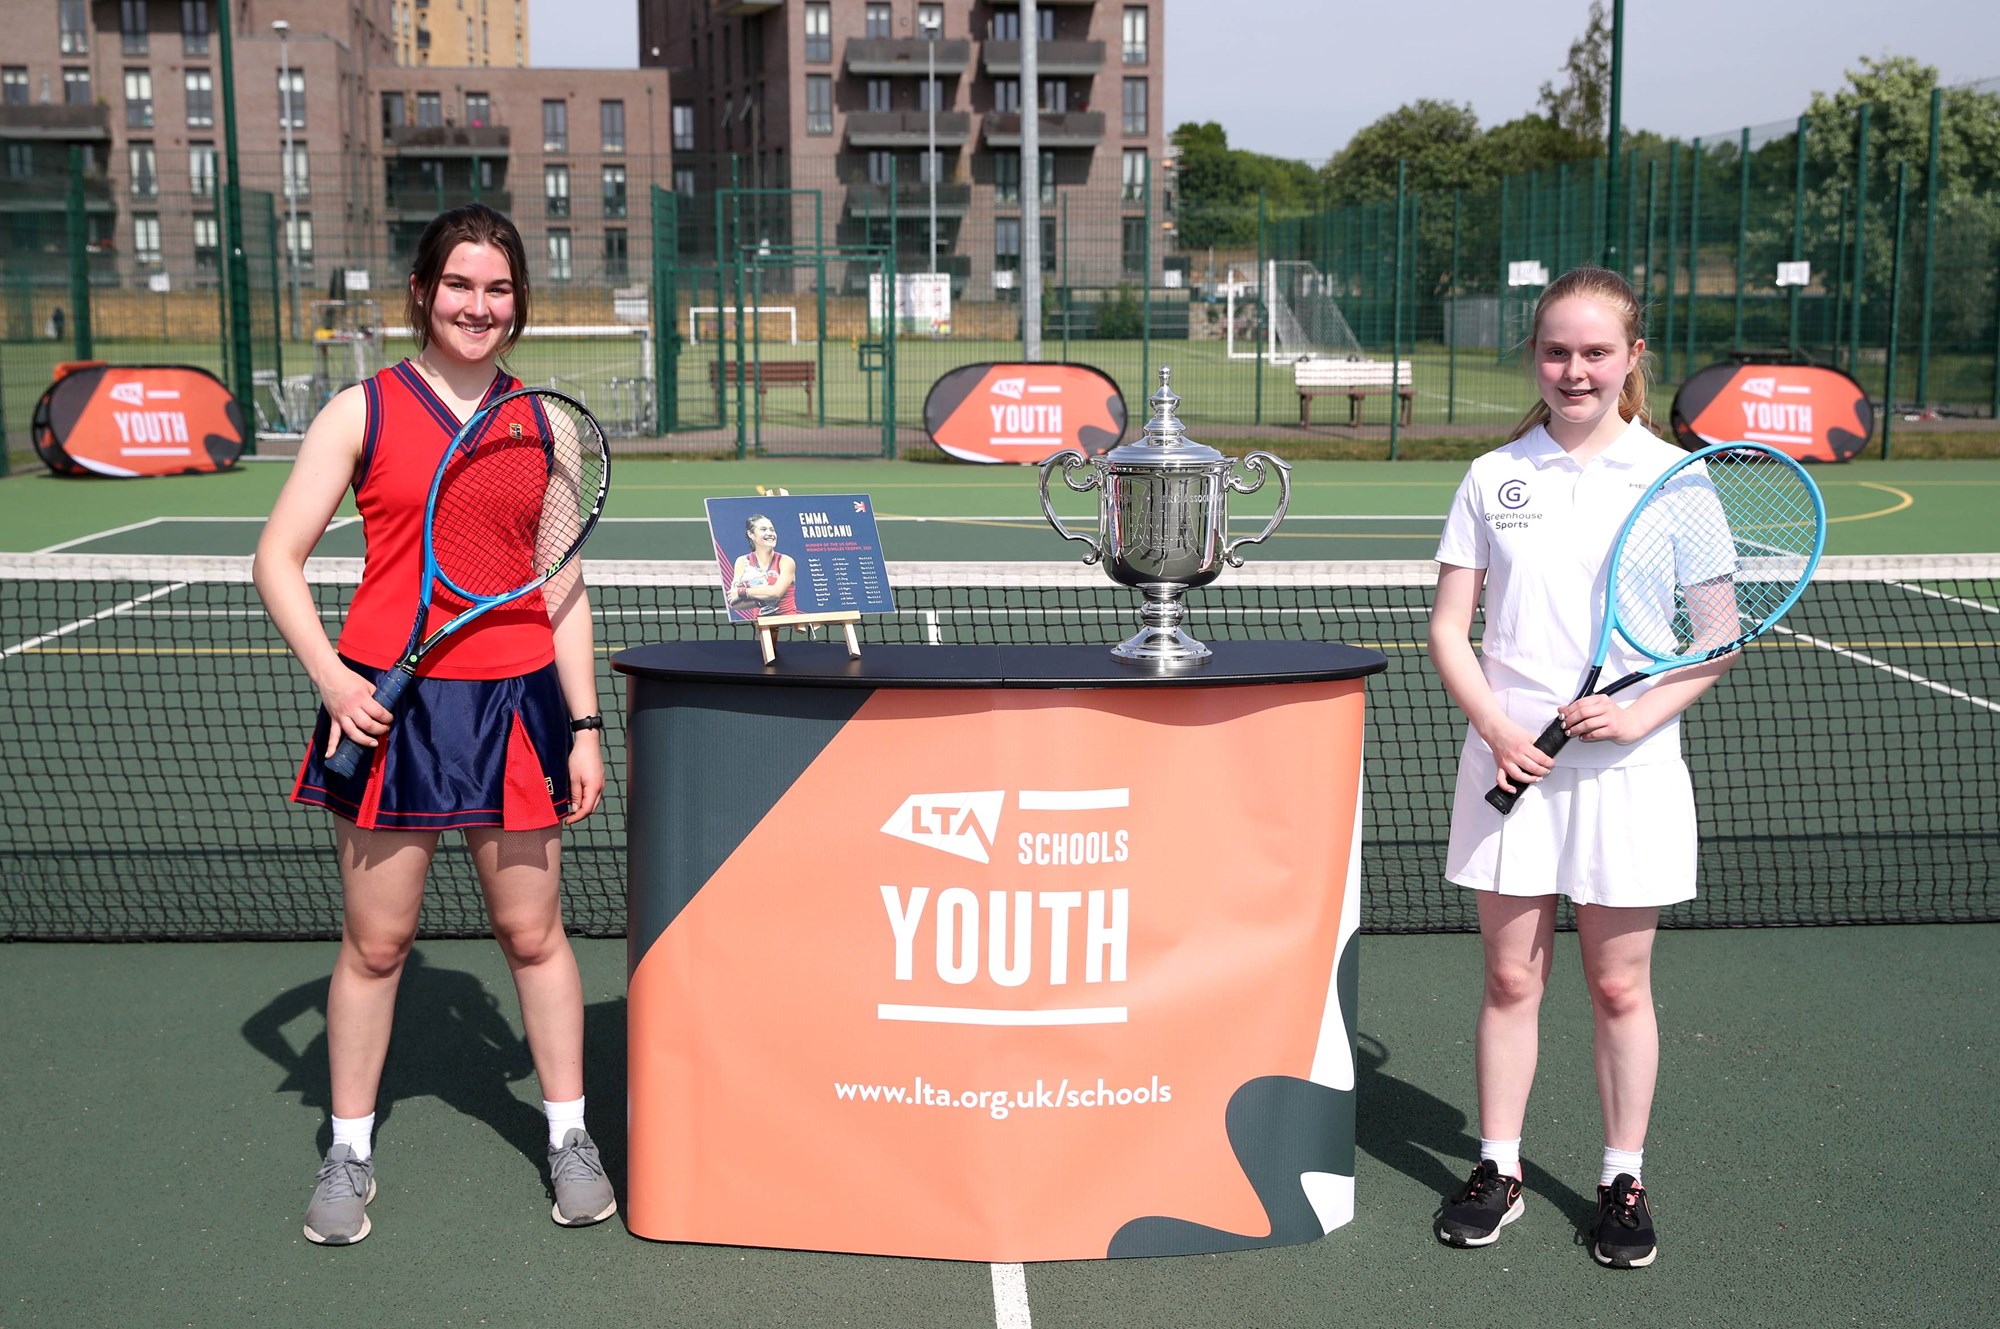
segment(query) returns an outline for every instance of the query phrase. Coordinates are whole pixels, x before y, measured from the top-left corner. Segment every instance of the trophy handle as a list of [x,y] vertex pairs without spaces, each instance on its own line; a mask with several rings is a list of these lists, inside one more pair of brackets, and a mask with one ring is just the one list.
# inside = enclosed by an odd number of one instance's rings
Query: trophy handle
[[1040,465],[1039,491],[1041,504],[1047,521],[1065,539],[1085,544],[1090,551],[1083,561],[1086,565],[1097,563],[1101,559],[1103,551],[1097,541],[1067,529],[1054,511],[1049,494],[1049,486],[1053,468],[1060,463],[1064,483],[1073,492],[1086,493],[1100,486],[1101,473],[1092,468],[1086,483],[1078,483],[1072,474],[1076,469],[1091,465],[1086,455],[1078,449],[1066,449],[1047,458]]
[[1227,481],[1228,491],[1241,494],[1251,494],[1259,491],[1265,483],[1266,475],[1264,465],[1267,461],[1277,467],[1280,490],[1278,506],[1265,528],[1257,535],[1227,542],[1222,553],[1230,567],[1241,567],[1245,559],[1236,551],[1245,546],[1261,543],[1273,533],[1287,514],[1290,495],[1290,468],[1288,463],[1268,452],[1252,451],[1241,460],[1245,468],[1256,473],[1256,483],[1247,485],[1239,475],[1231,474]]

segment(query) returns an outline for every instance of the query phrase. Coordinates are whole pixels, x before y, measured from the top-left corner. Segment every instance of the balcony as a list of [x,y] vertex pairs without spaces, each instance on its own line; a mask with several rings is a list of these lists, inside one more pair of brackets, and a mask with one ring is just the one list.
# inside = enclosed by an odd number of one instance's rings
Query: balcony
[[930,41],[919,38],[867,38],[848,40],[846,47],[845,59],[847,71],[855,75],[902,75],[922,77],[927,73],[927,50],[935,47],[935,72],[939,77],[964,73],[970,64],[970,41],[962,39]]
[[[1043,40],[1037,43],[1038,76],[1094,76],[1103,68],[1105,44],[1100,40]],[[982,44],[982,59],[987,74],[999,76],[1017,76],[1021,71],[1022,42],[1017,41],[988,41]]]
[[[1039,118],[1039,146],[1043,149],[1066,148],[1094,148],[1104,137],[1104,114],[1099,112],[1068,112],[1064,113],[1042,113]],[[985,138],[990,147],[1018,147],[1021,142],[1021,115],[1017,112],[989,114],[985,119]]]
[[[853,112],[846,116],[847,141],[850,146],[860,148],[923,148],[927,146],[931,116],[929,112],[912,111],[908,112]],[[941,147],[963,146],[971,137],[971,118],[969,112],[936,112],[936,142]]]
[[[846,210],[849,216],[887,218],[890,212],[890,185],[856,181],[847,186]],[[927,217],[930,205],[930,185],[920,182],[901,182],[894,186],[896,212],[899,218]],[[936,207],[939,216],[962,217],[970,210],[971,184],[941,181],[937,186]]]
[[718,12],[724,15],[740,15],[761,14],[783,8],[783,0],[724,0],[718,7]]
[[109,107],[102,105],[33,104],[0,106],[0,137],[17,140],[70,141],[109,141]]
[[391,154],[400,152],[430,157],[506,156],[509,147],[510,128],[502,125],[475,127],[401,125],[385,127],[385,147]]
[[442,211],[479,202],[511,216],[513,212],[510,189],[493,188],[474,191],[462,184],[448,185],[441,189],[433,183],[413,182],[391,182],[385,189],[384,210],[391,219],[410,221],[426,221]]

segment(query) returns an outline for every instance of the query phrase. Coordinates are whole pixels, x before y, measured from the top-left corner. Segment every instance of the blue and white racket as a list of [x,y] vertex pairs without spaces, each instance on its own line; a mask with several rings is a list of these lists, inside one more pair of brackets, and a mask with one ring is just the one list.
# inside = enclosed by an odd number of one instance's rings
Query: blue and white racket
[[[373,699],[393,714],[426,655],[445,639],[493,609],[534,593],[572,561],[597,523],[608,489],[610,453],[601,427],[584,406],[562,393],[534,387],[505,394],[478,411],[456,434],[439,463],[426,500],[419,604],[403,657],[379,681]],[[370,749],[343,736],[326,765],[331,772],[352,779]],[[425,635],[434,611],[452,617]]]
[[[1605,611],[1591,666],[1577,695],[1614,694],[1648,677],[1729,655],[1771,629],[1802,595],[1823,553],[1827,521],[1822,495],[1802,465],[1772,445],[1740,441],[1712,446],[1687,455],[1652,483],[1629,514],[1613,547],[1607,574]],[[1611,649],[1614,632],[1649,661],[1601,690],[1596,686]],[[1559,715],[1536,739],[1535,747],[1553,758],[1570,740]],[[1496,784],[1485,800],[1504,815],[1512,810],[1526,787],[1510,791]]]

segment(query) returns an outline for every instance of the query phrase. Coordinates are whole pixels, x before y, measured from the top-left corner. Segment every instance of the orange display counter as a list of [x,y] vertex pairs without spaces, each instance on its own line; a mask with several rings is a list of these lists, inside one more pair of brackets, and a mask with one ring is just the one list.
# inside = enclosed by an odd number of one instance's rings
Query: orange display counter
[[869,647],[859,661],[832,645],[790,646],[767,668],[745,641],[642,646],[614,658],[629,682],[629,1227],[644,1238],[1005,1262],[1212,1251],[1313,1240],[1353,1215],[1354,1029],[1364,677],[1386,667],[1376,651],[1312,642],[1217,643],[1207,666],[1168,675],[1131,670],[1097,647]]

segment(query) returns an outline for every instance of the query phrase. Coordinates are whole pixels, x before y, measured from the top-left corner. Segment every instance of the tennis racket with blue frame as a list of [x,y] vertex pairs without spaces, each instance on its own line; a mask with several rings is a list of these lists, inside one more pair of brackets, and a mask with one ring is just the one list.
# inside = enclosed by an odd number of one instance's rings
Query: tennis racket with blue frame
[[[1591,665],[1577,696],[1614,694],[1647,678],[1729,655],[1770,630],[1803,594],[1824,550],[1827,520],[1820,490],[1798,461],[1766,443],[1740,442],[1708,446],[1679,460],[1644,491],[1619,532],[1608,565],[1604,614]],[[1645,657],[1648,662],[1600,690],[1596,685],[1610,655],[1614,633]],[[1553,759],[1569,741],[1560,715],[1537,736],[1535,746]],[[1512,810],[1527,786],[1510,790],[1496,784],[1485,800],[1504,815]]]
[[[573,560],[597,523],[609,488],[610,452],[602,428],[581,403],[549,388],[525,388],[501,395],[474,414],[454,436],[437,467],[426,499],[419,601],[410,638],[402,657],[379,681],[373,699],[393,715],[425,656],[447,638],[493,610],[536,592]],[[358,772],[370,748],[343,736],[326,764],[329,771],[348,779]],[[452,617],[426,635],[433,608]]]

